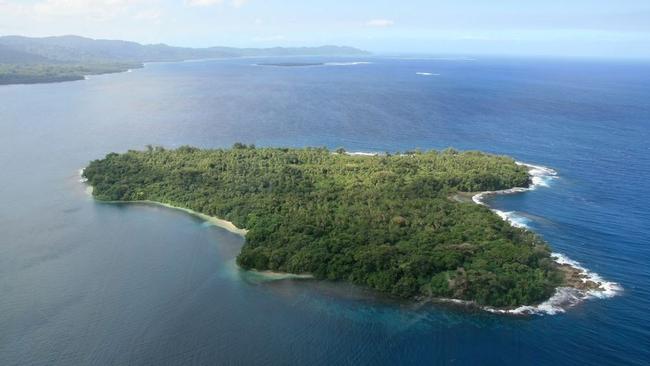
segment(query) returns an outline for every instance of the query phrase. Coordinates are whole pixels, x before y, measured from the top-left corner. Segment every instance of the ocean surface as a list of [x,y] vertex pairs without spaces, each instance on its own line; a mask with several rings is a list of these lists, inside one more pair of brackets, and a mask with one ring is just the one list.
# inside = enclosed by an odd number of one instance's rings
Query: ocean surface
[[[348,365],[442,364],[459,365],[648,365],[650,351],[650,62],[531,59],[370,58],[296,58],[288,61],[325,64],[306,67],[255,66],[277,60],[251,59],[152,64],[129,73],[95,76],[84,81],[55,84],[0,86],[0,365],[213,365],[217,364]],[[520,161],[552,168],[558,175],[533,191],[488,199],[487,203],[543,236],[556,251],[622,288],[613,297],[589,299],[554,315],[505,316],[452,305],[397,302],[353,286],[305,280],[270,281],[239,271],[233,263],[244,239],[179,211],[145,205],[115,205],[94,202],[79,179],[79,169],[110,152],[143,149],[145,145],[227,147],[236,142],[253,143],[259,146],[322,146],[367,152],[454,147],[511,155]]]

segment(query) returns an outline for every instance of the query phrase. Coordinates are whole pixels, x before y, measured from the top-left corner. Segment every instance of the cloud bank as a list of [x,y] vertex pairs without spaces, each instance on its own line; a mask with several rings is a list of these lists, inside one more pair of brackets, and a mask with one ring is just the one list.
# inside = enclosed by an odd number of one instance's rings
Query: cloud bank
[[385,19],[373,19],[366,22],[366,26],[372,27],[383,28],[391,27],[395,25],[395,23],[393,20]]

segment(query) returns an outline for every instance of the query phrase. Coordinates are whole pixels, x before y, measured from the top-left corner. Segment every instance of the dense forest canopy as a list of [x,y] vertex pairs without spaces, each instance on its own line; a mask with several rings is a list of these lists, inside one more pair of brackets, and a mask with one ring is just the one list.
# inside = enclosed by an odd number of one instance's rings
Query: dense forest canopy
[[4,64],[0,63],[0,85],[7,84],[26,84],[83,80],[86,75],[94,75],[126,71],[133,68],[141,68],[141,64],[110,63],[102,64],[87,64],[83,65],[71,64]]
[[508,307],[539,302],[549,297],[562,279],[545,243],[531,232],[511,226],[485,207],[448,198],[455,193],[505,189],[529,184],[528,171],[508,157],[451,150],[372,156],[354,156],[321,148],[288,149],[264,148],[237,144],[231,149],[202,150],[186,146],[172,150],[150,147],[145,151],[132,151],[122,154],[110,153],[103,159],[92,162],[84,171],[97,199],[108,201],[130,201],[151,200],[191,209],[209,215],[223,218],[248,231],[245,244],[237,260],[240,266],[250,269],[312,274],[321,279],[349,281],[400,297],[442,297],[469,300],[485,305]]

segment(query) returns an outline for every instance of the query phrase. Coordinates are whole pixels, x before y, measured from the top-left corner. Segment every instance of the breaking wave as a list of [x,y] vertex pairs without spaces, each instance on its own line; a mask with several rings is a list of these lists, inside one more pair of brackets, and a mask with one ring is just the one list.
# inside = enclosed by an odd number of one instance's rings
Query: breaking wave
[[[490,307],[483,307],[484,310],[494,313],[521,315],[527,314],[552,315],[565,312],[569,308],[585,300],[593,298],[609,298],[615,296],[623,290],[618,283],[606,281],[598,274],[590,271],[577,262],[560,253],[552,253],[551,256],[556,263],[561,266],[568,266],[577,273],[579,279],[584,283],[590,282],[596,284],[597,288],[588,290],[571,287],[558,287],[549,299],[538,305],[527,305],[512,309],[498,309]],[[471,200],[480,205],[488,206],[484,201],[486,197],[495,195],[512,194],[535,190],[540,187],[550,187],[551,182],[559,178],[556,171],[550,168],[542,166],[516,162],[517,165],[526,166],[531,177],[531,184],[528,188],[520,187],[497,191],[488,191],[479,193],[473,196]],[[513,211],[507,212],[491,208],[497,215],[515,227],[522,228],[528,228],[527,223],[531,220]]]
[[329,66],[348,66],[365,65],[372,64],[372,62],[358,61],[354,62],[331,62],[325,63],[322,65]]
[[494,212],[505,221],[509,222],[512,226],[520,228],[529,228],[528,223],[531,221],[527,218],[518,214],[517,212],[513,211],[506,212],[504,211],[493,209],[492,211]]
[[522,306],[515,309],[507,310],[497,309],[486,307],[484,309],[490,312],[496,313],[522,315],[528,314],[547,315],[553,315],[565,312],[567,308],[574,306],[585,300],[596,298],[610,298],[615,296],[623,290],[621,286],[617,283],[603,280],[597,273],[592,272],[580,265],[580,263],[571,259],[560,253],[552,253],[552,257],[558,264],[569,266],[578,272],[581,280],[585,283],[590,281],[599,284],[598,290],[584,290],[572,287],[562,287],[556,288],[554,295],[543,303],[533,306]]
[[79,182],[84,183],[85,183],[89,180],[83,176],[84,172],[85,169],[81,168],[83,169],[80,169],[78,173],[79,173],[79,178],[80,176]]
[[615,296],[623,290],[621,286],[617,283],[609,281],[605,281],[601,276],[596,273],[590,271],[581,265],[579,262],[575,261],[560,253],[552,253],[552,257],[558,264],[571,266],[571,267],[580,271],[582,281],[586,283],[590,281],[596,283],[600,284],[599,290],[593,290],[585,291],[586,297],[597,298],[610,298]]
[[374,152],[346,152],[347,155],[352,156],[376,156],[380,155],[380,153]]

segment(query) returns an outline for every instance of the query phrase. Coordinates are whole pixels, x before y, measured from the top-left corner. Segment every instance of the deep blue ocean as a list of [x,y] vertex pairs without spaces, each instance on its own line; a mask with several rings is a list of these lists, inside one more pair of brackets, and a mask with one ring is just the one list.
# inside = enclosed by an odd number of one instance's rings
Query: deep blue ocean
[[[327,365],[403,365],[648,365],[650,353],[650,62],[534,59],[368,58],[290,59],[328,63],[312,67],[273,67],[254,64],[275,61],[250,59],[152,64],[133,72],[91,77],[85,81],[0,88],[0,365],[224,365],[228,364]],[[448,305],[400,303],[348,285],[302,280],[267,281],[237,270],[233,263],[244,239],[181,212],[145,205],[118,205],[95,203],[79,181],[79,169],[110,152],[143,149],[145,145],[227,147],[238,141],[261,146],[324,146],[355,151],[375,152],[454,147],[511,155],[520,161],[554,168],[560,177],[532,192],[494,198],[489,204],[516,217],[547,240],[553,249],[623,288],[615,297],[587,300],[556,315],[505,316]]]

